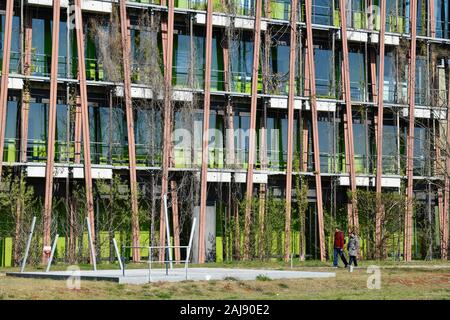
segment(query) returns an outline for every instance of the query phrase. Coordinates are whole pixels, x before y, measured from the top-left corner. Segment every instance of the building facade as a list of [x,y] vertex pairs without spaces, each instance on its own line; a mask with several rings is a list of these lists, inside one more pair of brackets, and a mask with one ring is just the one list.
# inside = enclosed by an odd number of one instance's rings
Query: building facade
[[[22,177],[42,204],[38,214],[43,245],[50,245],[55,233],[64,236],[60,257],[72,256],[82,241],[84,231],[74,225],[79,210],[89,221],[100,259],[105,250],[100,243],[118,232],[127,233],[122,243],[134,246],[165,243],[167,229],[175,246],[186,243],[194,216],[197,222],[193,257],[200,262],[215,260],[298,256],[326,260],[333,226],[357,230],[365,240],[367,257],[416,258],[448,258],[450,147],[449,98],[450,7],[447,0],[185,0],[96,0],[2,0],[0,5],[2,70],[0,105],[0,124],[2,191],[7,194],[14,177]],[[382,199],[382,194],[397,195],[396,216]],[[113,191],[118,193],[126,211],[118,220],[112,216],[121,210],[113,201]],[[17,229],[4,227],[2,238],[18,238]],[[169,230],[162,199],[164,195],[169,199]],[[135,247],[129,254],[137,261],[145,252]],[[181,259],[186,254],[175,248],[175,257]],[[21,249],[14,247],[12,256],[17,260]]]

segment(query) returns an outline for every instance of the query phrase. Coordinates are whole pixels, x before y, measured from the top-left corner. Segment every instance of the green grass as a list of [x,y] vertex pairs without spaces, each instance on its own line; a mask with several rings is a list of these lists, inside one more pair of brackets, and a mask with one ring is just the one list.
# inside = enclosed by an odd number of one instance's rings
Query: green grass
[[[336,272],[336,278],[312,279],[288,279],[267,281],[267,277],[260,275],[256,281],[242,281],[231,277],[221,281],[204,281],[200,282],[184,281],[177,283],[154,283],[142,285],[131,285],[100,281],[82,281],[80,290],[72,290],[67,288],[66,281],[56,280],[29,279],[6,277],[3,271],[11,271],[18,268],[3,268],[0,274],[0,299],[450,299],[450,263],[443,263],[439,261],[405,263],[362,261],[360,267],[350,274],[345,268],[333,269],[329,268],[329,263],[324,264],[319,262],[294,263],[294,269],[308,271],[316,270]],[[253,268],[290,269],[290,265],[277,261],[271,262],[247,262],[231,264],[208,264],[202,266]],[[381,290],[372,290],[367,288],[368,273],[366,267],[375,264],[381,267]],[[111,265],[99,265],[99,269],[111,268]],[[64,265],[57,265],[53,269],[64,269]],[[82,269],[90,269],[90,265],[83,265]],[[129,267],[137,267],[140,265],[133,265]]]

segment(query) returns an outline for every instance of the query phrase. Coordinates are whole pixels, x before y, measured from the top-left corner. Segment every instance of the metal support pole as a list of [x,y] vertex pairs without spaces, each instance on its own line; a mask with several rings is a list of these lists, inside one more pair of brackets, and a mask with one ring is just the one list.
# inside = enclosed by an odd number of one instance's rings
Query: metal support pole
[[211,75],[212,47],[212,34],[213,30],[212,23],[212,19],[213,5],[212,0],[207,0],[207,7],[206,30],[206,48],[205,64],[204,99],[203,122],[202,149],[201,178],[201,192],[200,203],[199,226],[198,263],[205,263],[205,235],[206,211],[207,189],[207,180],[208,158],[209,127],[210,109],[210,91],[211,85],[210,81]]
[[171,269],[173,268],[172,259],[172,254],[170,246],[171,246],[170,236],[170,232],[168,216],[167,196],[165,193],[163,196],[164,207],[165,217],[166,225],[165,223],[166,229],[166,238],[168,249],[168,254],[170,263],[170,267]]
[[[45,190],[44,209],[43,222],[44,226],[43,245],[46,246],[50,245],[52,211],[53,189],[53,176],[55,153],[56,116],[57,100],[58,57],[60,20],[60,0],[54,0],[53,5],[52,43],[51,73],[50,78],[50,101],[48,115],[48,130],[47,153],[47,158],[45,184]],[[42,259],[45,264],[47,258],[44,253]]]
[[140,251],[137,247],[140,245],[139,236],[139,224],[138,193],[136,169],[135,137],[134,134],[134,122],[131,92],[131,77],[130,54],[130,47],[128,23],[125,0],[120,0],[121,41],[122,43],[123,70],[124,76],[124,95],[126,114],[128,141],[129,167],[130,182],[131,202],[132,216],[131,220],[132,230],[132,244],[133,248],[132,253],[133,261],[136,262],[140,260]]
[[[89,118],[88,107],[85,60],[85,51],[83,31],[83,26],[81,8],[81,0],[75,0],[75,24],[77,43],[78,70],[80,94],[81,110],[81,118],[83,142],[84,162],[84,175],[86,187],[87,212],[88,214],[90,230],[94,231],[95,229],[93,201],[93,196],[92,177],[91,166],[90,143]],[[95,249],[92,245],[92,261],[95,262]],[[92,241],[95,242],[95,234],[90,233]]]
[[94,245],[93,246],[92,232],[89,219],[87,216],[86,221],[87,221],[88,233],[89,243],[91,258],[91,262],[93,265],[94,271],[96,271],[97,270],[96,265],[96,259]]
[[[170,156],[171,136],[171,93],[172,95],[171,86],[172,81],[173,49],[174,17],[174,0],[168,0],[168,17],[167,22],[162,22],[163,42],[163,51],[165,69],[164,76],[165,80],[164,107],[164,119],[163,142],[163,155],[162,168],[161,191],[161,201],[163,195],[167,193],[168,188]],[[160,243],[163,244],[165,240],[165,224],[169,222],[165,220],[164,209],[161,205],[160,220]],[[164,260],[165,253],[163,249],[159,253],[160,262]],[[163,1],[162,5],[164,5],[166,1]]]
[[378,108],[376,140],[377,151],[376,174],[377,212],[376,210],[376,256],[380,259],[382,254],[381,249],[381,234],[383,215],[383,210],[381,200],[381,194],[382,188],[381,184],[382,178],[382,161],[383,154],[382,150],[383,146],[383,123],[384,113],[383,109],[384,83],[384,71],[385,49],[385,35],[386,13],[386,0],[381,0],[380,4],[381,16],[380,21],[379,46],[380,57],[379,58],[378,85],[377,100]]
[[[444,192],[443,211],[442,218],[440,224],[441,245],[440,249],[441,253],[441,260],[448,260],[449,227],[449,214],[450,192],[450,78],[448,81],[447,111],[446,128],[445,168],[444,173]],[[450,74],[450,64],[448,67]]]
[[255,12],[254,29],[253,61],[252,64],[252,80],[251,103],[249,143],[248,160],[248,165],[246,183],[246,198],[245,211],[244,234],[244,254],[243,256],[244,260],[248,260],[250,256],[250,247],[249,249],[250,234],[251,214],[252,206],[251,202],[253,195],[253,175],[255,159],[256,137],[256,125],[258,82],[259,54],[261,38],[260,34],[261,30],[261,16],[262,0],[256,0]]
[[123,271],[123,267],[122,258],[120,255],[116,240],[117,239],[113,238],[113,243],[115,250],[116,255],[118,260],[119,265],[121,270]]
[[293,159],[294,117],[295,76],[296,53],[297,45],[297,7],[298,1],[294,0],[291,3],[290,39],[289,85],[288,108],[288,117],[287,140],[287,157],[286,180],[286,186],[285,199],[286,203],[285,222],[285,248],[284,257],[285,261],[289,261],[291,237],[291,208],[292,186],[292,173]]
[[57,243],[59,236],[60,235],[56,234],[52,247],[51,254],[49,259],[47,263],[46,273],[50,271],[51,264],[53,260],[55,250],[56,250]]
[[407,141],[407,185],[406,206],[406,210],[404,232],[405,236],[404,243],[404,260],[409,262],[412,258],[412,249],[413,225],[412,227],[413,219],[413,206],[412,202],[413,196],[413,175],[414,129],[415,125],[414,123],[415,119],[414,115],[415,103],[415,80],[416,58],[416,45],[417,23],[417,0],[411,0],[411,29],[411,43],[410,52],[409,75],[408,83],[409,107],[409,121]]
[[11,43],[12,33],[12,26],[13,12],[14,0],[7,0],[6,4],[5,25],[4,29],[3,52],[2,69],[1,73],[0,94],[0,182],[2,179],[2,174],[4,151],[4,141],[6,125],[6,112],[7,108],[8,86],[9,73],[10,57]]
[[435,0],[428,0],[429,12],[429,20],[428,18],[430,31],[429,33],[430,37],[436,37],[436,29],[435,10]]
[[27,242],[25,253],[24,257],[22,261],[20,272],[24,272],[25,267],[28,256],[31,243],[34,231],[36,219],[35,215],[32,220],[31,227]]
[[320,158],[318,128],[317,115],[316,94],[315,73],[315,69],[313,51],[312,15],[312,0],[305,0],[307,36],[307,63],[310,77],[309,86],[309,90],[311,109],[311,113],[313,136],[313,144],[314,164],[316,188],[316,198],[318,219],[319,231],[320,255],[322,261],[326,260],[325,236],[324,227],[322,193],[321,177],[320,172]]
[[354,144],[353,133],[352,112],[352,108],[350,83],[349,60],[349,56],[347,38],[346,0],[340,0],[341,33],[342,37],[343,74],[344,86],[344,97],[346,107],[347,125],[347,135],[346,140],[348,153],[348,157],[346,158],[346,162],[349,167],[350,183],[351,190],[353,194],[352,197],[351,210],[349,210],[348,224],[349,228],[356,229],[358,232],[358,217],[356,203],[356,180],[354,164]]
[[185,265],[186,277],[186,281],[187,279],[187,272],[191,251],[193,239],[194,234],[195,230],[196,222],[196,218],[193,218],[193,220],[190,234],[188,248],[187,248]]

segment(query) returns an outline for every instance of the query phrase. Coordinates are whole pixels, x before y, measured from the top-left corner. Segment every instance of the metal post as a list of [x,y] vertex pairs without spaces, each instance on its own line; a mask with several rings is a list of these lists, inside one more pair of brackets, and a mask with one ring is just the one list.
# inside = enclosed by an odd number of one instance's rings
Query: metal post
[[88,230],[89,243],[91,256],[91,262],[93,265],[94,271],[98,270],[97,269],[96,266],[96,259],[95,252],[93,244],[91,228],[89,219],[88,217],[86,218]]
[[140,251],[138,247],[140,243],[139,238],[139,225],[138,198],[137,196],[138,192],[136,170],[135,138],[134,133],[134,122],[131,93],[131,77],[130,54],[130,46],[128,24],[125,0],[120,0],[121,39],[122,43],[123,70],[124,76],[124,95],[126,115],[128,138],[129,168],[131,197],[132,217],[131,221],[132,227],[132,242],[133,248],[132,253],[133,261],[135,262],[140,260]]
[[380,57],[379,57],[378,86],[377,96],[378,110],[376,140],[377,151],[376,174],[376,188],[377,198],[376,221],[376,254],[378,258],[381,258],[381,234],[383,210],[381,202],[381,194],[382,188],[381,184],[382,178],[382,160],[383,155],[382,151],[383,145],[383,120],[384,116],[383,112],[384,80],[385,37],[386,11],[386,0],[381,0],[380,4],[381,16],[380,21],[379,46]]
[[20,272],[24,272],[25,267],[28,256],[31,243],[34,231],[36,219],[36,218],[34,215],[32,222],[30,231],[29,236],[27,242],[25,253],[24,257],[22,261]]
[[212,47],[212,34],[213,30],[212,23],[212,15],[213,7],[212,0],[207,0],[207,7],[206,30],[206,43],[205,70],[204,99],[203,122],[202,149],[201,178],[201,194],[200,203],[199,226],[199,233],[198,256],[199,263],[205,263],[205,231],[207,188],[207,180],[208,158],[209,127],[210,109],[210,91],[211,85],[210,81],[211,75]]
[[172,259],[172,254],[170,246],[171,246],[170,236],[170,232],[168,216],[167,197],[167,196],[165,193],[163,196],[164,208],[166,224],[166,238],[168,249],[168,254],[170,263],[170,267],[171,269],[173,268]]
[[122,276],[125,277],[125,269],[126,265],[125,260],[126,262],[125,257],[125,247],[126,246],[122,245],[122,253],[121,257],[122,261]]
[[251,108],[250,121],[249,146],[248,157],[248,165],[246,183],[246,198],[245,211],[244,234],[244,260],[248,260],[250,255],[249,241],[250,241],[251,208],[251,202],[253,195],[253,175],[255,158],[256,130],[256,125],[258,82],[259,59],[261,22],[261,14],[262,0],[256,0],[256,8],[254,24],[254,40],[253,51],[252,74]]
[[412,224],[413,220],[413,207],[412,203],[413,195],[413,161],[414,139],[414,123],[415,119],[414,115],[415,101],[415,80],[416,58],[416,52],[417,16],[416,18],[417,10],[417,0],[411,0],[411,43],[410,52],[409,75],[408,83],[409,107],[409,121],[407,141],[407,185],[406,208],[404,232],[405,236],[404,245],[404,260],[409,262],[412,258],[412,236],[413,228]]
[[325,239],[324,226],[323,213],[322,190],[320,170],[319,138],[318,133],[317,111],[316,100],[315,67],[314,69],[313,44],[312,21],[312,0],[305,0],[307,35],[307,56],[308,60],[307,62],[310,78],[309,88],[310,90],[311,117],[312,121],[313,139],[314,164],[316,188],[316,198],[318,218],[319,232],[320,254],[321,260],[325,261],[326,257],[325,253]]
[[[83,142],[84,162],[84,174],[86,189],[87,210],[89,221],[89,226],[91,230],[94,230],[95,223],[94,220],[93,195],[91,164],[90,147],[89,117],[88,110],[87,87],[86,80],[85,53],[82,18],[81,7],[81,0],[75,0],[75,24],[77,43],[78,70],[80,94],[81,110],[81,118]],[[92,246],[93,257],[91,261],[95,263],[95,248]],[[95,235],[91,233],[91,239],[94,243],[95,240]]]
[[429,12],[429,17],[430,31],[429,35],[432,37],[436,37],[436,29],[435,10],[435,0],[428,0]]
[[[57,88],[58,66],[59,31],[60,21],[60,0],[54,0],[53,5],[52,43],[51,75],[50,76],[50,102],[48,114],[48,130],[47,153],[47,157],[45,185],[44,213],[43,218],[44,228],[43,245],[46,246],[50,245],[52,211],[53,189],[53,176],[55,153],[56,116],[57,100]],[[42,256],[43,261],[45,264],[47,258],[45,254]]]
[[6,7],[3,48],[3,56],[1,76],[0,95],[0,182],[2,178],[2,173],[4,150],[4,140],[6,125],[6,111],[7,107],[8,85],[9,74],[10,56],[11,43],[12,31],[12,26],[13,12],[14,0],[7,0]]
[[[440,249],[441,253],[441,260],[448,260],[449,227],[449,214],[450,192],[450,131],[450,80],[447,85],[448,85],[447,94],[447,109],[446,130],[445,159],[444,182],[444,192],[443,211],[442,218],[440,224],[441,245]],[[450,66],[447,67],[450,69]]]
[[287,157],[286,180],[286,187],[285,198],[286,202],[285,223],[285,247],[284,260],[288,261],[290,252],[291,218],[291,208],[292,186],[292,173],[293,159],[294,117],[294,111],[295,79],[296,50],[297,46],[297,0],[293,0],[291,3],[290,49],[289,76],[289,86],[288,109],[288,118],[287,141]]
[[346,141],[348,153],[348,157],[346,158],[346,162],[349,167],[350,183],[351,190],[353,194],[352,197],[351,210],[349,210],[348,225],[350,228],[358,230],[358,222],[355,193],[356,191],[356,180],[354,164],[354,143],[353,134],[352,111],[352,107],[350,87],[349,57],[347,40],[346,5],[346,0],[340,0],[341,33],[342,37],[343,74],[344,86],[343,90],[344,94],[346,108],[347,124],[347,134]]
[[188,247],[187,249],[186,256],[185,268],[186,272],[186,281],[187,279],[187,271],[190,257],[193,238],[195,230],[196,222],[196,218],[194,218],[192,224],[191,230]]
[[51,264],[54,256],[54,253],[56,249],[57,243],[59,236],[60,235],[56,234],[52,247],[51,254],[49,259],[47,263],[46,273],[50,271]]
[[123,271],[123,266],[121,258],[117,244],[116,240],[117,239],[113,238],[113,243],[115,250],[116,254],[119,264],[121,270]]
[[[173,55],[173,44],[174,22],[174,0],[162,1],[162,6],[168,1],[168,17],[167,22],[163,21],[162,23],[163,51],[165,70],[164,74],[165,82],[164,113],[163,147],[162,175],[161,182],[161,196],[167,193],[168,189],[168,183],[169,177],[168,177],[170,161],[171,131],[171,99],[172,67],[173,63],[172,59]],[[164,208],[161,205],[160,220],[160,242],[162,245],[165,241],[165,224],[169,222],[165,220]],[[159,255],[160,261],[164,261],[165,252],[164,250],[160,250]]]

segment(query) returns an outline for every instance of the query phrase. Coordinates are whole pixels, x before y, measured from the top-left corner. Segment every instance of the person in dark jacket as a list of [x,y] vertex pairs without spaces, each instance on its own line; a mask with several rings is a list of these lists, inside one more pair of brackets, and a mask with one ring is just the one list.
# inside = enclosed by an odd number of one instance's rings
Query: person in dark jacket
[[338,228],[335,229],[334,242],[334,252],[333,267],[337,268],[338,266],[338,255],[341,258],[346,268],[348,264],[345,256],[343,251],[345,242],[344,237],[344,233]]
[[353,271],[353,268],[352,263],[354,263],[354,266],[357,267],[357,257],[359,249],[359,240],[355,232],[351,230],[348,245],[347,250],[348,248],[349,257],[349,261],[350,271]]

